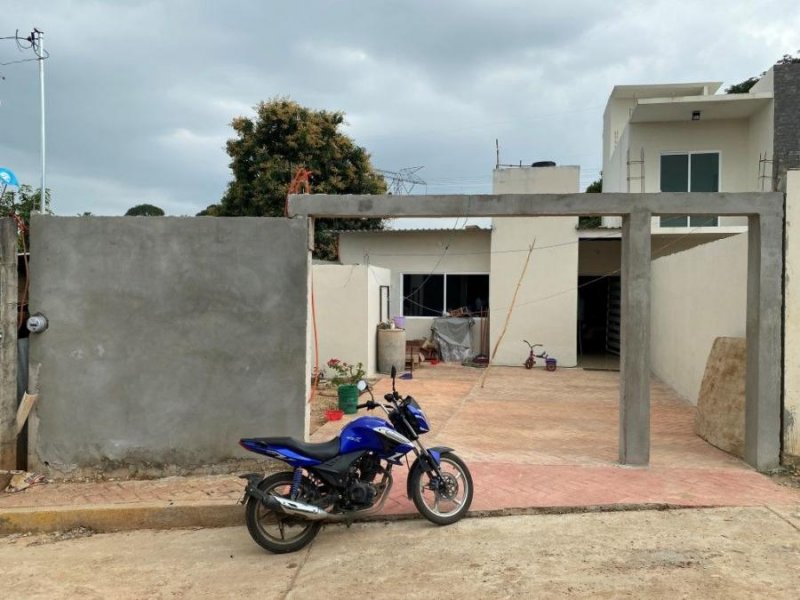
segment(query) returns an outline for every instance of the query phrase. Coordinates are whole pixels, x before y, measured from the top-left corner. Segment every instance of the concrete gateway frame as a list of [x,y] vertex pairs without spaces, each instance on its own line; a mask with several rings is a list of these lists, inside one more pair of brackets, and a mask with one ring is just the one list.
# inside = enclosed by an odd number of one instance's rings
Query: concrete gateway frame
[[387,217],[451,217],[622,216],[622,326],[619,449],[619,462],[628,465],[648,465],[650,456],[650,241],[652,216],[693,215],[746,216],[748,220],[747,353],[745,428],[745,461],[761,471],[779,466],[781,446],[783,234],[785,205],[783,193],[726,193],[580,194],[426,195],[404,196],[380,195],[293,195],[289,197],[288,215],[310,217]]

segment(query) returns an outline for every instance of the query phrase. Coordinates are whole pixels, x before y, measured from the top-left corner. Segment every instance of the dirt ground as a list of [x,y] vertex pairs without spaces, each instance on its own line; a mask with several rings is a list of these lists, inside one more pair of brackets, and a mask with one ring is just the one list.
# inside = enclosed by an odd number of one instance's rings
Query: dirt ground
[[442,529],[420,520],[326,527],[308,549],[289,555],[270,555],[252,543],[244,526],[224,529],[156,531],[89,535],[86,531],[65,535],[0,537],[3,599],[52,598],[226,598],[350,598],[366,595],[375,598],[499,599],[512,598],[796,598],[800,582],[800,507],[782,508],[754,508],[547,515],[469,519]]
[[323,425],[327,422],[325,411],[329,409],[336,409],[338,406],[338,399],[335,389],[329,388],[319,388],[311,402],[310,413],[309,435],[313,434]]

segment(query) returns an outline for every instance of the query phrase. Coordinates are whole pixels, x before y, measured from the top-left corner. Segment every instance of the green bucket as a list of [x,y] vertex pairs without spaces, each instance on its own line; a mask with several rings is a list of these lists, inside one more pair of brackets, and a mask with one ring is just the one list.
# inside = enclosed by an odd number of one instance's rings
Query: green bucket
[[357,408],[359,392],[357,386],[352,384],[346,384],[338,387],[338,406],[346,414],[354,414],[357,412]]

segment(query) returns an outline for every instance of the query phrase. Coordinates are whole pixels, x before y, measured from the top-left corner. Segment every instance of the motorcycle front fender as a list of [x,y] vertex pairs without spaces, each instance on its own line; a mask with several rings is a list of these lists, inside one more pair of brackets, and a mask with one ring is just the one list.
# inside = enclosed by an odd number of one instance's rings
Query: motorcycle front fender
[[[412,476],[416,469],[420,469],[424,471],[430,471],[433,467],[433,465],[428,464],[429,458],[424,455],[420,455],[414,462],[409,470],[407,481],[407,496],[410,500],[412,496],[411,484]],[[454,450],[452,448],[440,446],[442,447],[433,447],[428,449],[428,452],[436,463],[437,466],[438,464],[442,453]]]

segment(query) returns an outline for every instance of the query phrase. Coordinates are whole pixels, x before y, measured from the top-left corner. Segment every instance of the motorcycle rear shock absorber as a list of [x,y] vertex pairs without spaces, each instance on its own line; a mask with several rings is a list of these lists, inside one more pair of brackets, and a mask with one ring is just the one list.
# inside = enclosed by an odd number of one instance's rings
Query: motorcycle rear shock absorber
[[301,468],[295,468],[293,475],[293,480],[291,490],[291,499],[296,500],[299,494],[302,480],[303,473]]

